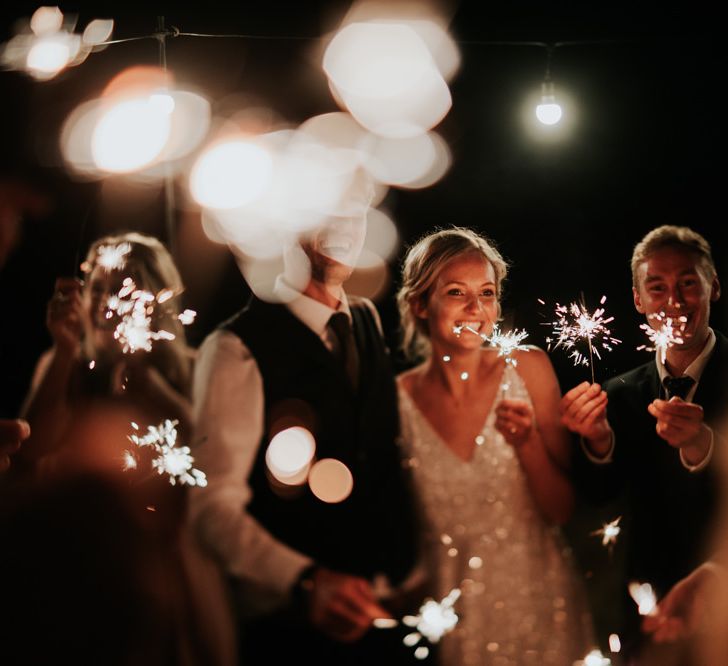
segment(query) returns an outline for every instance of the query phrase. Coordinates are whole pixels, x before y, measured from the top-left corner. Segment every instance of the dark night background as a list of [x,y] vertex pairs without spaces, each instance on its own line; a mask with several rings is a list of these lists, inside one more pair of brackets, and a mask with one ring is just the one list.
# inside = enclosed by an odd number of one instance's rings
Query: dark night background
[[[512,265],[504,303],[507,324],[529,330],[529,342],[543,346],[552,303],[576,300],[582,291],[591,309],[605,293],[607,311],[615,316],[612,333],[625,342],[596,365],[597,379],[604,379],[649,358],[634,348],[644,341],[631,301],[629,261],[633,245],[651,228],[663,223],[686,224],[707,236],[713,247],[719,274],[728,281],[728,248],[725,241],[725,110],[720,100],[725,92],[725,50],[717,17],[695,9],[650,8],[632,2],[628,10],[614,5],[543,3],[485,3],[470,1],[443,5],[461,52],[461,68],[451,83],[453,107],[437,129],[452,148],[452,167],[440,182],[425,190],[391,189],[384,203],[400,230],[403,246],[435,226],[469,225],[491,236]],[[135,229],[165,236],[162,189],[129,185],[118,179],[88,183],[76,182],[60,164],[57,145],[60,123],[81,101],[97,95],[112,76],[130,65],[158,63],[158,46],[152,39],[111,46],[49,82],[37,82],[18,72],[0,71],[1,144],[0,175],[25,178],[52,196],[53,210],[46,218],[25,221],[22,240],[0,275],[1,320],[0,331],[0,415],[14,415],[25,392],[37,357],[51,343],[43,322],[55,276],[71,274],[91,239],[114,230]],[[179,84],[203,91],[223,115],[232,95],[244,94],[273,109],[294,126],[314,114],[337,110],[320,67],[311,57],[317,38],[336,26],[348,2],[266,2],[229,7],[206,2],[191,10],[153,5],[138,10],[127,4],[59,5],[64,13],[77,13],[81,29],[93,18],[115,18],[115,39],[153,33],[160,15],[184,32],[286,36],[292,39],[210,39],[183,37],[167,40],[167,62]],[[187,287],[186,305],[198,311],[198,320],[188,331],[195,347],[218,322],[242,306],[248,290],[226,249],[205,239],[194,211],[179,210],[176,216],[175,256]],[[552,72],[557,91],[567,91],[579,109],[572,133],[562,141],[539,141],[525,131],[519,116],[525,97],[539,91],[546,64],[545,48],[500,42],[566,42],[554,50]],[[396,346],[396,315],[393,300],[399,254],[391,262],[393,282],[378,304],[391,345]],[[564,388],[589,377],[589,369],[575,368],[559,349],[550,354]],[[30,15],[37,5],[7,3],[0,11],[0,42],[9,39],[14,19]],[[727,332],[728,310],[725,297],[713,310],[713,325]]]
[[[616,316],[612,332],[625,342],[597,365],[597,377],[605,378],[645,358],[634,349],[644,341],[631,302],[628,262],[633,244],[651,227],[664,223],[686,224],[705,234],[713,245],[720,275],[725,275],[723,155],[725,119],[721,103],[725,60],[714,17],[686,9],[592,9],[516,3],[494,9],[477,1],[441,4],[462,53],[461,68],[451,83],[453,107],[438,128],[452,150],[452,166],[442,181],[424,190],[391,189],[384,205],[398,225],[404,245],[436,225],[469,225],[491,236],[512,265],[504,306],[508,324],[528,329],[530,342],[543,345],[552,303],[576,300],[582,290],[590,308],[606,293],[608,312]],[[42,321],[55,276],[69,273],[93,237],[118,229],[139,229],[165,236],[161,189],[124,184],[122,179],[80,184],[59,164],[57,136],[64,117],[83,100],[96,95],[113,75],[131,64],[158,64],[158,44],[150,39],[111,46],[48,82],[37,82],[18,72],[1,71],[2,139],[1,173],[26,177],[52,195],[54,206],[49,217],[25,222],[23,240],[3,271],[2,384],[0,411],[11,415],[24,392],[36,357],[50,343]],[[167,40],[167,61],[179,84],[207,92],[214,111],[224,113],[232,96],[242,94],[273,109],[292,125],[313,115],[337,110],[314,54],[318,37],[336,26],[348,2],[266,2],[231,7],[212,4],[193,10],[106,4],[60,6],[65,13],[77,13],[79,30],[96,17],[115,18],[115,39],[154,33],[159,15],[185,32],[284,36],[292,39],[213,39],[182,37]],[[194,344],[244,301],[247,289],[226,250],[205,240],[194,212],[177,211],[176,256],[186,284],[188,306],[198,310],[198,322],[188,331]],[[546,66],[546,49],[517,42],[564,43],[553,51],[552,73],[556,88],[574,99],[579,115],[569,136],[559,141],[540,141],[526,131],[520,118],[524,99],[540,88]],[[0,38],[7,41],[15,18],[29,16],[37,5],[12,4],[4,6]],[[564,386],[585,377],[585,368],[575,369],[558,349],[551,356]],[[397,339],[392,287],[378,302],[393,346]],[[714,325],[726,330],[727,311],[721,302],[714,311]],[[396,280],[397,256],[390,263]]]

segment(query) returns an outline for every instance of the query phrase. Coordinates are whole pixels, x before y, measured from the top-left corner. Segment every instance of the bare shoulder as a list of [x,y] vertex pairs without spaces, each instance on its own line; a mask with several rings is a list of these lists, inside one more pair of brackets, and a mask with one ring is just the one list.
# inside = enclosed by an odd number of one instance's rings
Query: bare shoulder
[[545,380],[549,380],[555,377],[554,369],[549,356],[543,349],[535,346],[529,345],[527,350],[518,350],[512,355],[517,362],[518,371],[529,386],[529,390],[533,386],[537,387],[543,384]]
[[409,395],[413,395],[415,385],[422,376],[424,369],[424,364],[419,365],[414,367],[399,374],[396,379],[398,386],[406,391]]

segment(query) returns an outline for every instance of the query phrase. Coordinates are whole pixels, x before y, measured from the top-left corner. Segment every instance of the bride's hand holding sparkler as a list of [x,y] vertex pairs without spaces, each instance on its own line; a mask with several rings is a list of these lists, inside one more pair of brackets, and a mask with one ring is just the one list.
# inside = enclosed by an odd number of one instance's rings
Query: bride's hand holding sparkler
[[598,383],[590,383],[585,381],[573,388],[564,395],[560,403],[561,421],[566,428],[584,438],[595,455],[606,455],[610,448],[612,440],[612,431],[606,416],[607,400],[607,394]]
[[533,428],[533,408],[524,400],[503,398],[495,409],[496,416],[495,427],[509,444],[517,449],[524,445],[528,440]]

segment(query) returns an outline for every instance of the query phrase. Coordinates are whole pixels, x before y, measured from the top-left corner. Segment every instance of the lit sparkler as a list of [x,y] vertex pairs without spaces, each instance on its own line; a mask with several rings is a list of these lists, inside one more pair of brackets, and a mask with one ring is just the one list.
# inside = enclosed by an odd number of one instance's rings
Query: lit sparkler
[[610,659],[604,656],[599,649],[594,649],[585,656],[583,660],[577,660],[572,666],[611,666],[612,663]]
[[596,536],[601,536],[603,546],[613,546],[616,542],[617,537],[620,533],[621,529],[619,526],[621,515],[614,520],[605,524],[599,529],[592,532],[591,535]]
[[486,341],[487,337],[486,335],[481,333],[475,329],[470,326],[464,325],[455,325],[452,330],[454,334],[458,337],[460,337],[463,331],[468,331],[477,336],[481,338],[481,340]]
[[[419,659],[427,658],[430,649],[425,645],[418,645],[423,639],[427,639],[430,643],[437,643],[444,634],[451,632],[458,622],[459,618],[452,607],[461,595],[461,589],[455,588],[438,603],[432,599],[426,599],[416,616],[409,615],[402,617],[402,623],[417,630],[406,635],[403,639],[403,643],[408,647],[416,647],[414,656]],[[373,621],[373,625],[378,628],[392,628],[398,625],[398,620],[387,618],[378,618]],[[443,539],[449,539],[448,535],[443,535]]]
[[[657,351],[660,355],[663,364],[665,363],[667,350],[677,344],[683,344],[684,340],[681,335],[687,321],[687,316],[681,316],[676,319],[666,316],[664,312],[648,314],[648,319],[653,319],[658,322],[662,322],[658,329],[652,328],[649,324],[645,323],[641,324],[640,328],[644,330],[653,346],[644,345],[638,346],[636,350]],[[676,330],[675,321],[680,322]]]
[[[404,625],[417,629],[404,637],[403,642],[407,647],[415,647],[425,638],[431,643],[437,643],[443,635],[450,632],[456,625],[459,619],[452,607],[460,596],[462,591],[458,588],[454,588],[451,592],[438,603],[432,599],[427,599],[419,610],[419,614],[415,616],[405,616],[402,620]],[[421,645],[415,651],[415,656],[423,660],[429,653],[427,646]]]
[[529,334],[524,330],[519,331],[515,329],[511,331],[501,331],[497,323],[495,324],[491,335],[484,337],[490,344],[498,349],[498,356],[505,356],[505,362],[517,367],[517,360],[512,357],[513,352],[518,351],[529,351],[528,346],[520,344]]
[[630,582],[628,588],[630,595],[638,606],[638,611],[640,615],[652,615],[655,613],[657,604],[655,594],[651,585],[647,583]]
[[[129,440],[140,448],[151,447],[158,455],[152,461],[152,466],[160,475],[165,473],[169,475],[170,484],[175,485],[177,483],[203,487],[207,485],[205,473],[193,467],[194,459],[188,446],[177,446],[177,433],[176,426],[179,421],[167,419],[158,426],[148,426],[146,435],[141,436],[134,434],[128,436]],[[125,467],[128,469],[136,467],[136,459],[132,453],[127,451],[125,455],[125,460],[127,464],[131,458],[135,461],[133,467]],[[131,422],[132,428],[139,430],[138,424]]]
[[[167,289],[163,290],[156,296],[149,291],[138,289],[131,278],[126,278],[119,293],[108,298],[106,318],[110,319],[115,315],[121,319],[114,330],[114,337],[121,343],[123,353],[133,353],[140,349],[151,352],[153,340],[175,340],[175,334],[165,330],[152,331],[151,326],[155,307],[169,299],[172,292]],[[196,315],[194,311],[189,309],[177,315],[177,319],[184,325],[192,323]]]
[[[573,359],[575,366],[584,365],[591,368],[592,382],[594,382],[594,354],[601,360],[599,347],[608,351],[612,351],[612,345],[620,344],[621,340],[614,338],[607,324],[613,321],[614,317],[605,317],[605,310],[601,306],[591,314],[583,304],[573,302],[567,306],[563,306],[557,303],[555,310],[556,319],[546,324],[552,326],[553,337],[546,337],[548,349],[562,347],[572,352],[568,356]],[[587,358],[577,347],[577,343],[582,340],[587,340],[589,354]],[[607,296],[601,296],[600,305],[604,304]]]
[[120,270],[124,268],[126,264],[126,257],[131,251],[131,245],[127,241],[116,245],[102,245],[98,248],[96,261],[95,263],[105,269],[107,273],[113,270]]

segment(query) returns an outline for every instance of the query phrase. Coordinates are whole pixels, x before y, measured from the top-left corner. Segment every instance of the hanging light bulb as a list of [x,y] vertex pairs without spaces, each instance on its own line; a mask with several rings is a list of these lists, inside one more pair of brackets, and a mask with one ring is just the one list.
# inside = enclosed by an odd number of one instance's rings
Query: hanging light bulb
[[547,59],[545,76],[542,85],[541,101],[536,108],[536,114],[537,118],[542,124],[550,126],[555,125],[562,119],[562,108],[556,101],[554,94],[554,87],[551,78],[551,63],[554,49],[556,45],[547,45]]
[[555,125],[561,120],[563,113],[560,105],[556,101],[553,84],[549,79],[542,83],[542,92],[541,101],[536,108],[536,115],[539,121],[545,125]]

